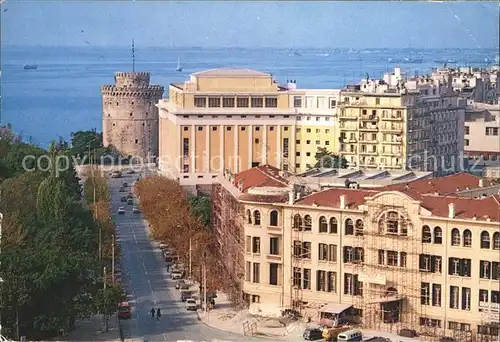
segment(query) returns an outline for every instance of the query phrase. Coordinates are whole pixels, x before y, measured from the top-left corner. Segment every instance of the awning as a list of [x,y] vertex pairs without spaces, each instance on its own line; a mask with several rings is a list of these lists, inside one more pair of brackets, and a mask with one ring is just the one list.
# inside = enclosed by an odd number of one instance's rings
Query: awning
[[319,311],[321,312],[335,314],[339,314],[348,309],[353,306],[352,305],[352,304],[331,303],[330,303],[321,308]]
[[401,300],[405,298],[404,296],[387,296],[389,297],[384,297],[374,300],[368,302],[367,304],[376,304],[380,303],[381,304],[383,303],[387,303]]

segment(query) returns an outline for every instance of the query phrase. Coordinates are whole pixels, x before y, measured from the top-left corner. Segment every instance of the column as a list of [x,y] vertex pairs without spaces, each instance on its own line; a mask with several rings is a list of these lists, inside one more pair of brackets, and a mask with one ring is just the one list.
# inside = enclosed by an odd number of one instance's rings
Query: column
[[267,139],[268,129],[266,124],[264,124],[263,127],[263,137],[262,152],[261,163],[263,164],[267,164]]
[[296,161],[295,163],[296,155],[296,151],[295,153],[296,145],[296,129],[294,125],[290,126],[291,131],[292,129],[291,136],[291,140],[289,143],[289,160],[291,165],[289,167],[289,171],[291,171],[295,173],[295,169]]
[[204,153],[205,153],[204,170],[205,173],[210,173],[211,152],[210,142],[211,126],[207,124],[206,129],[206,137]]
[[224,154],[225,148],[224,143],[224,125],[221,125],[220,128],[220,149],[219,153],[220,167],[219,173],[224,173],[225,168],[224,161]]
[[234,139],[235,147],[234,153],[235,157],[234,162],[234,173],[238,173],[239,171],[239,125],[235,125],[234,128]]
[[182,126],[178,125],[180,126],[177,126],[177,132],[176,132],[178,144],[179,144],[179,152],[178,159],[177,161],[169,162],[169,168],[174,168],[173,170],[169,170],[169,171],[173,171],[177,176],[177,178],[181,172],[182,174],[184,167],[184,161],[185,157],[184,156],[183,145],[182,130]]
[[191,125],[191,162],[190,173],[196,173],[196,130],[195,132],[196,127],[195,125]]
[[252,167],[253,155],[253,130],[254,126],[252,125],[250,125],[248,126],[249,130],[248,148],[249,152],[248,150],[249,155],[248,168],[250,168]]
[[277,164],[276,167],[280,169],[282,169],[282,156],[281,145],[282,147],[281,138],[281,134],[282,126],[278,124],[277,127],[277,139],[276,156],[276,160]]

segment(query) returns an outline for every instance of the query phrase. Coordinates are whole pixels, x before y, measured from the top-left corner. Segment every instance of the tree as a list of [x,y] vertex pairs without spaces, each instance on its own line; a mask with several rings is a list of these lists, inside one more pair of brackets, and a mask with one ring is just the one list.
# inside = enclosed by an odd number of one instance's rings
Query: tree
[[211,214],[211,202],[209,197],[203,196],[194,196],[189,199],[189,203],[191,207],[191,210],[194,216],[200,218],[204,224],[207,228],[210,224]]
[[344,157],[337,155],[332,152],[327,150],[327,148],[323,147],[318,147],[317,151],[315,155],[316,163],[314,167],[317,168],[347,168],[347,161]]
[[121,286],[117,284],[113,285],[107,285],[106,289],[102,288],[98,290],[95,300],[96,311],[104,316],[106,323],[110,316],[116,312],[118,308],[118,304],[126,298],[125,294]]
[[[101,149],[103,146],[102,137],[102,133],[99,133],[95,130],[91,130],[89,131],[81,131],[75,132],[71,134],[71,148],[70,153],[74,156],[78,156],[82,158],[85,156],[89,157],[88,155],[90,150],[93,155],[93,149]],[[89,160],[86,161],[89,162]]]

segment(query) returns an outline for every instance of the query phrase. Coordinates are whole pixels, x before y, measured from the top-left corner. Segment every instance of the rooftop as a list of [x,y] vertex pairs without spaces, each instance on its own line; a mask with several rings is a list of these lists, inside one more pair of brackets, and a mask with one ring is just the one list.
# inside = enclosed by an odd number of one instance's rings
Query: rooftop
[[263,165],[261,166],[252,168],[241,172],[235,175],[234,181],[234,185],[241,188],[240,192],[246,193],[252,188],[272,187],[275,188],[284,188],[288,187],[288,182],[281,174],[281,170],[272,166],[268,165]]
[[221,68],[219,69],[212,69],[191,74],[197,77],[271,77],[271,74],[250,69],[226,68]]

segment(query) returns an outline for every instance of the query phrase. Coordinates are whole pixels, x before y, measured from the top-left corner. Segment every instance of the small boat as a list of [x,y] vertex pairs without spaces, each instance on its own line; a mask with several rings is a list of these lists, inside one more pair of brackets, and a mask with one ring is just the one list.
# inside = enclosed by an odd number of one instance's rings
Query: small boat
[[177,72],[182,72],[183,68],[182,70],[182,67],[180,63],[180,59],[178,57],[178,63],[176,69]]
[[38,66],[35,64],[25,64],[23,68],[25,70],[33,70],[37,69]]

